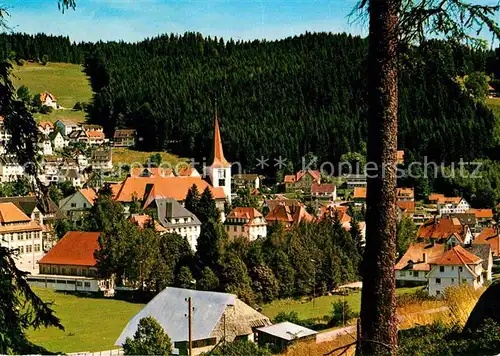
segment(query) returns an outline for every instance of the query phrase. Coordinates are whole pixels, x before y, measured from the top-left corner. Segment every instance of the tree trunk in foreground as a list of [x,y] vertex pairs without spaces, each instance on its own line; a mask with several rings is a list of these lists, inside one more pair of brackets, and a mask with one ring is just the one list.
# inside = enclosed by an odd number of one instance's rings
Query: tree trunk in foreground
[[[367,172],[368,176],[366,221],[367,225],[367,238],[363,266],[363,283],[361,309],[361,328],[360,353],[366,355],[395,353],[397,345],[397,324],[395,310],[395,277],[394,266],[396,250],[396,197],[395,193],[396,179],[398,79],[397,42],[398,13],[402,0],[370,0],[369,5],[370,20],[368,66],[368,161]],[[373,169],[374,164],[377,168]]]

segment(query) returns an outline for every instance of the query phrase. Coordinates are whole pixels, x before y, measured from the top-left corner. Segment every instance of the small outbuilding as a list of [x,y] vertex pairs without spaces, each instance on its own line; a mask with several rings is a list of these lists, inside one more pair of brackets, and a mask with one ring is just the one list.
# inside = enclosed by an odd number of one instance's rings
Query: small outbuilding
[[260,346],[269,345],[272,347],[274,352],[280,352],[293,342],[300,339],[301,341],[310,340],[315,340],[318,332],[290,322],[283,322],[269,326],[258,328],[257,331],[258,342]]

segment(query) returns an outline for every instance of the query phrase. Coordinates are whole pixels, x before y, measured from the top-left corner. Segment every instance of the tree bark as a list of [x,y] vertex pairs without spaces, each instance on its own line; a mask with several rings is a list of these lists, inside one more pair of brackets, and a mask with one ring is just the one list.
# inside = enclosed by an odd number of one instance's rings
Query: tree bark
[[398,38],[397,33],[398,15],[402,0],[369,0],[370,27],[369,34],[368,75],[368,160],[367,209],[366,213],[367,237],[363,266],[363,283],[361,307],[361,332],[358,352],[364,355],[395,354],[397,346],[397,330],[395,292],[395,277],[394,266],[396,250],[396,193],[397,118],[398,102],[398,71],[397,50]]

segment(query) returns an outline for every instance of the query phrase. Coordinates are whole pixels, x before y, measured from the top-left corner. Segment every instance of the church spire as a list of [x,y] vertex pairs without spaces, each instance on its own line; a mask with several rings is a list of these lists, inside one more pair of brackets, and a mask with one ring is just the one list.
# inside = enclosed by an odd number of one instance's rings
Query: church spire
[[223,152],[222,142],[221,137],[219,125],[217,105],[216,104],[215,115],[215,121],[214,142],[213,157],[213,161],[211,166],[214,168],[228,168],[232,165],[225,159]]

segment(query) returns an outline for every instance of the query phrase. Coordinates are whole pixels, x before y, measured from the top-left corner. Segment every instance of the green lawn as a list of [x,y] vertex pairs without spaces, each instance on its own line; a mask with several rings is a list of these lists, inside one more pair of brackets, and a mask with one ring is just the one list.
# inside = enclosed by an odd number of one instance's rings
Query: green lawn
[[500,98],[487,98],[486,97],[485,102],[490,109],[498,116],[500,117]]
[[[332,309],[332,303],[343,299],[349,302],[350,305],[355,312],[360,312],[361,296],[361,292],[356,292],[344,297],[339,295],[323,296],[316,298],[313,305],[312,301],[305,302],[293,299],[279,300],[264,305],[261,312],[272,319],[280,312],[289,312],[294,311],[298,313],[300,319],[314,319],[321,318],[326,315],[331,313]],[[411,288],[397,288],[397,294],[414,293],[423,287],[415,287]]]
[[30,89],[33,94],[48,91],[55,95],[59,105],[69,109],[70,110],[56,110],[52,113],[47,115],[39,114],[35,114],[35,119],[40,120],[55,121],[61,118],[68,118],[80,122],[85,121],[85,113],[81,111],[76,112],[71,110],[76,102],[85,102],[87,103],[91,101],[92,93],[88,80],[81,65],[65,63],[50,63],[45,66],[39,64],[26,62],[23,66],[15,66],[13,81],[16,87],[24,85]]
[[69,352],[90,351],[102,351],[117,348],[114,343],[130,319],[143,308],[143,305],[110,299],[103,299],[85,298],[59,293],[52,290],[34,288],[35,292],[46,302],[54,302],[53,308],[66,330],[62,331],[55,328],[44,328],[28,332],[29,340],[51,351]]
[[113,162],[115,166],[119,165],[120,163],[129,165],[133,163],[136,164],[145,164],[150,156],[157,153],[160,153],[162,157],[162,163],[167,162],[173,166],[180,162],[188,162],[188,160],[177,156],[173,154],[165,152],[150,152],[140,151],[128,148],[113,148]]

